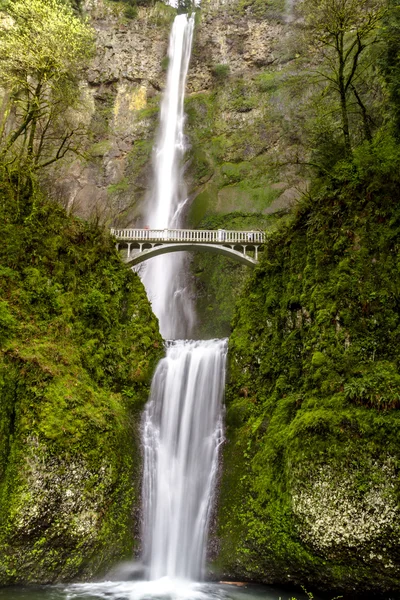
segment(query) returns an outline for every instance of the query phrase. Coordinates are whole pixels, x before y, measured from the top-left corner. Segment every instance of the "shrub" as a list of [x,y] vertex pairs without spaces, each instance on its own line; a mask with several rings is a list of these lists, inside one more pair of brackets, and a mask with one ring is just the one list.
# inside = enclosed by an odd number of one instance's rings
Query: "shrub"
[[222,81],[228,78],[228,77],[230,73],[230,66],[227,64],[217,64],[212,67],[211,71],[213,76],[218,80],[216,81]]

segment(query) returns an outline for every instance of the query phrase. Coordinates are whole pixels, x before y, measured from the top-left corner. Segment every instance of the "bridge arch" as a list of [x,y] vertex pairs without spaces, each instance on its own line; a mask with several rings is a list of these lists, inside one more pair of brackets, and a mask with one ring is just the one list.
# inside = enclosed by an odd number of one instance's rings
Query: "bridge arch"
[[128,266],[132,267],[152,258],[161,255],[174,252],[191,251],[210,252],[216,254],[223,255],[242,264],[253,267],[259,262],[250,256],[244,254],[244,249],[255,250],[255,247],[251,245],[244,247],[242,251],[224,245],[195,243],[171,243],[163,245],[157,245],[146,250],[143,243],[142,251],[132,254],[125,261]]
[[[112,228],[111,233],[116,240],[117,250],[127,249],[125,261],[128,266],[134,266],[156,256],[173,252],[190,251],[203,251],[223,255],[247,266],[253,266],[258,264],[258,253],[265,243],[265,233],[260,231],[216,230],[154,229],[116,229]],[[254,252],[254,256],[249,256],[248,252]]]

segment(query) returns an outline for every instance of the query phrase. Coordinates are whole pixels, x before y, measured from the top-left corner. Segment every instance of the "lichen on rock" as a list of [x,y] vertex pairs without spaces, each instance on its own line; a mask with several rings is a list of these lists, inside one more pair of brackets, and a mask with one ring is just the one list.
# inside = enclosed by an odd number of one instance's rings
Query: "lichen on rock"
[[295,471],[292,475],[294,484],[291,496],[293,512],[297,519],[297,528],[302,539],[318,551],[327,552],[331,555],[349,548],[358,549],[366,562],[373,558],[384,561],[386,569],[395,566],[388,556],[385,560],[386,548],[381,542],[385,539],[400,539],[400,529],[399,506],[396,494],[397,475],[396,468],[396,460],[392,457],[383,458],[364,462],[362,471],[359,466],[343,465],[344,473],[328,464],[313,467],[306,479],[301,478],[305,471]]

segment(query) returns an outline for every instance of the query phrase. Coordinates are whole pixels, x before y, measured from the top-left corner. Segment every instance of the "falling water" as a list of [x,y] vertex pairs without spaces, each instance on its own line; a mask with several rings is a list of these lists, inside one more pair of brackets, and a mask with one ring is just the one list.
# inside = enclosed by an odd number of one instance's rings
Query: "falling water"
[[[198,341],[176,341],[189,336],[194,316],[185,281],[185,254],[178,253],[150,259],[142,278],[155,312],[159,319],[163,338],[176,340],[167,344],[167,355],[159,364],[153,379],[150,399],[144,413],[142,427],[144,458],[143,497],[143,560],[151,583],[163,578],[170,580],[197,580],[201,577],[204,563],[209,519],[218,462],[218,449],[222,440],[222,400],[225,377],[226,340]],[[160,229],[181,227],[183,210],[187,199],[181,164],[185,150],[184,121],[184,92],[190,57],[194,23],[194,18],[180,15],[175,18],[170,38],[167,82],[161,109],[159,134],[154,154],[155,184],[149,207],[148,223],[151,228]]]
[[[183,14],[177,16],[174,21],[170,38],[168,54],[169,61],[166,86],[161,107],[159,134],[153,155],[154,185],[148,208],[147,224],[154,229],[177,228],[182,227],[182,213],[187,200],[186,190],[183,182],[182,161],[186,146],[184,132],[184,101],[185,87],[191,51],[194,23],[194,18]],[[153,258],[146,266],[142,278],[155,313],[159,319],[161,333],[165,339],[189,337],[194,321],[194,313],[187,289],[186,276],[186,257],[184,252]]]
[[218,449],[223,438],[222,425],[222,401],[225,379],[226,340],[221,340],[187,342],[179,341],[170,343],[166,358],[159,363],[153,379],[151,395],[143,417],[143,440],[145,460],[143,486],[144,508],[144,559],[148,566],[150,580],[164,577],[198,580],[202,574],[209,518],[218,463]]

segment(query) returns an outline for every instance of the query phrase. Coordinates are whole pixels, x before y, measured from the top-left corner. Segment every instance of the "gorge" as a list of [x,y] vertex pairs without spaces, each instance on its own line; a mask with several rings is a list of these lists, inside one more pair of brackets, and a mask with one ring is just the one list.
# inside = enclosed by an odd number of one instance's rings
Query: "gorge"
[[[43,590],[0,589],[0,596],[118,597],[240,598],[242,591],[199,582],[200,578],[297,586],[295,596],[300,585],[329,596],[395,598],[399,589],[399,282],[399,140],[397,60],[400,40],[397,1],[362,3],[344,39],[350,50],[355,30],[364,37],[355,80],[350,79],[346,91],[348,135],[344,135],[340,98],[328,67],[336,60],[320,33],[334,2],[205,1],[192,20],[157,2],[130,3],[95,0],[73,10],[86,11],[98,42],[96,53],[85,56],[79,122],[88,132],[82,150],[39,172],[31,155],[35,148],[51,160],[51,146],[40,146],[40,117],[30,144],[15,136],[23,94],[15,111],[12,95],[2,98],[1,162],[0,335],[0,585],[58,584]],[[265,248],[254,271],[214,255],[156,257],[139,273],[148,287],[162,336],[139,278],[122,263],[106,230],[111,226],[268,231]],[[126,563],[127,580],[109,567],[142,556],[145,565]],[[222,434],[221,403],[226,358],[226,423]],[[173,40],[186,52],[165,51],[174,20]],[[287,592],[263,588],[259,595],[276,599]],[[375,24],[367,34],[361,27],[367,13]],[[162,213],[158,198],[178,201]],[[151,188],[153,167],[164,176]],[[183,407],[190,398],[195,412],[190,416]],[[145,439],[143,464],[139,435],[141,428]],[[195,581],[178,584],[170,580],[184,577]],[[167,79],[179,84],[171,95]],[[0,55],[1,86],[9,85],[3,74]],[[192,62],[186,51],[193,41]],[[218,483],[217,501],[210,490]]]

